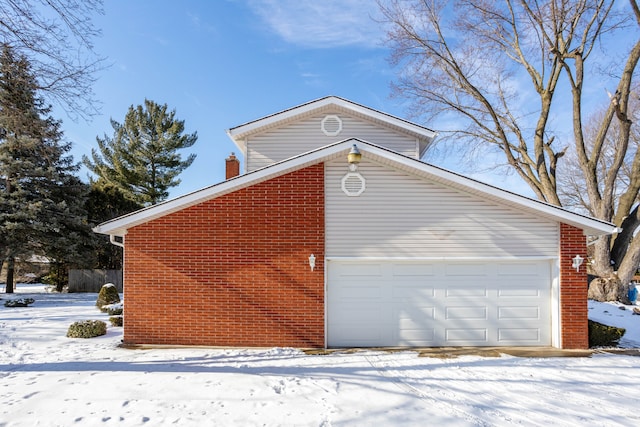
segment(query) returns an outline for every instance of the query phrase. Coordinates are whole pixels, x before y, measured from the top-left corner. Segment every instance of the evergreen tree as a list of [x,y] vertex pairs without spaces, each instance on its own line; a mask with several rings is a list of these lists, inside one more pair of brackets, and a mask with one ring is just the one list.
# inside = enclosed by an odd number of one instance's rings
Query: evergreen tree
[[13,293],[13,266],[16,258],[39,254],[52,258],[59,263],[71,262],[78,256],[77,243],[80,236],[88,234],[88,228],[83,213],[83,197],[86,187],[74,174],[79,167],[67,153],[71,148],[70,143],[63,142],[59,123],[49,115],[50,109],[37,94],[37,84],[25,56],[17,56],[7,44],[1,46],[0,61],[0,256],[7,265],[6,293]]
[[91,159],[84,155],[83,164],[106,184],[114,185],[132,200],[141,205],[152,205],[167,198],[169,188],[179,185],[180,181],[177,176],[192,163],[196,156],[191,153],[184,161],[179,150],[191,147],[197,141],[197,133],[183,134],[185,129],[184,121],[175,119],[175,110],[168,112],[167,104],[161,105],[145,99],[144,106],[130,107],[122,124],[112,119],[111,123],[114,130],[113,137],[97,138],[99,152],[93,149]]
[[[91,185],[91,189],[88,195],[86,206],[89,224],[93,227],[103,222],[142,208],[143,207],[130,199],[117,187],[99,180]],[[108,236],[93,233],[91,245],[91,251],[94,257],[92,259],[92,268],[105,269],[122,269],[122,249],[110,243]]]

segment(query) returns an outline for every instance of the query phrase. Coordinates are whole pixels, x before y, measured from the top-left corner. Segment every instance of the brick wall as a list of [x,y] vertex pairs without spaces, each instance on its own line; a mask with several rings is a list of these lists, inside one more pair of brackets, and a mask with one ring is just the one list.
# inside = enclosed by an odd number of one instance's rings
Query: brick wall
[[[581,230],[569,225],[561,224],[560,229],[560,301],[561,347],[567,349],[588,349],[587,277],[586,261],[587,255],[586,238]],[[586,259],[578,272],[572,266],[572,259],[577,255]]]
[[[125,284],[125,343],[243,346],[269,346],[324,347],[324,164],[318,164],[211,200],[130,229],[126,237],[124,276]],[[307,262],[311,253],[316,255],[316,268],[312,273]]]

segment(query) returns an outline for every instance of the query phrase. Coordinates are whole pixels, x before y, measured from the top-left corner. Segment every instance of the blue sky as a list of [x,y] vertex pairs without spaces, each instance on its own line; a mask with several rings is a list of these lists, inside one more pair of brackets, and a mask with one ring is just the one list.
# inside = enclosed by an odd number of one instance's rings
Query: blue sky
[[[383,30],[372,18],[378,11],[374,1],[348,0],[313,2],[304,8],[298,0],[236,0],[190,1],[161,0],[152,2],[134,1],[105,1],[105,14],[94,21],[104,34],[96,42],[96,51],[107,58],[112,65],[100,73],[94,89],[96,96],[102,103],[101,114],[88,123],[80,120],[76,124],[59,111],[54,113],[62,119],[66,137],[73,142],[73,155],[78,160],[96,146],[96,135],[112,135],[111,118],[123,123],[128,106],[141,104],[147,98],[176,110],[177,117],[184,120],[188,132],[198,131],[198,142],[190,149],[198,155],[193,165],[181,174],[182,184],[171,191],[171,198],[224,180],[224,158],[237,149],[225,133],[226,129],[329,94],[336,95],[401,117],[405,115],[399,100],[391,100],[389,86],[393,73],[387,62],[388,51],[382,45]],[[86,179],[87,171],[83,170],[80,177]]]
[[[304,1],[299,0],[115,1],[106,0],[105,15],[96,17],[95,24],[104,33],[96,42],[96,51],[107,59],[111,66],[100,72],[94,89],[96,98],[102,102],[101,114],[88,123],[83,121],[73,122],[58,108],[53,113],[62,120],[66,136],[73,144],[73,155],[78,161],[96,147],[96,135],[112,135],[111,118],[122,122],[129,106],[142,104],[145,98],[168,105],[185,124],[188,132],[198,131],[198,142],[188,151],[197,153],[195,163],[180,175],[182,184],[170,191],[173,197],[222,181],[224,177],[224,159],[237,149],[225,133],[227,129],[327,95],[336,95],[403,118],[408,117],[401,100],[390,98],[390,84],[398,72],[387,63],[389,52],[383,42],[385,34],[381,24],[375,21],[379,14],[375,0],[338,0]],[[531,197],[532,192],[514,173],[509,176],[477,171],[470,176]],[[464,173],[462,161],[441,158],[432,160],[437,164]],[[485,164],[505,162],[502,157],[486,154],[480,159]],[[606,100],[605,86],[593,88],[599,101]],[[419,123],[436,131],[439,123]],[[81,177],[86,180],[88,171],[81,170]],[[570,122],[567,115],[561,122]]]

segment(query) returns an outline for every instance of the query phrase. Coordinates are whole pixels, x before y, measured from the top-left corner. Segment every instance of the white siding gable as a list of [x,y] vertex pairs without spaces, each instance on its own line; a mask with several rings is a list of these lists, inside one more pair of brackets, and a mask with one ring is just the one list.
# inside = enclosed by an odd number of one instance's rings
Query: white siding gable
[[[281,127],[270,130],[248,137],[247,142],[246,167],[247,173],[297,155],[349,138],[357,138],[376,144],[412,158],[418,158],[418,142],[415,137],[409,136],[364,119],[355,117],[339,110],[327,110],[322,112]],[[321,130],[321,122],[328,115],[335,115],[342,120],[342,130],[336,136],[328,136]]]
[[347,171],[346,162],[342,159],[327,162],[325,168],[326,214],[326,257],[472,257],[557,257],[559,228],[557,223],[492,202],[371,161],[364,158],[358,170],[366,180],[366,190],[358,197],[349,197],[341,190],[341,180]]

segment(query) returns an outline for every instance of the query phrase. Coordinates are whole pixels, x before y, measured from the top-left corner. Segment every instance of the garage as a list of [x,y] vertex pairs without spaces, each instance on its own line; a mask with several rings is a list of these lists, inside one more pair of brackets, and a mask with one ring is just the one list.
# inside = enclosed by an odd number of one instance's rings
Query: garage
[[327,342],[328,347],[427,346],[551,346],[551,260],[476,260],[472,261],[420,260],[355,260],[328,260],[327,267]]

